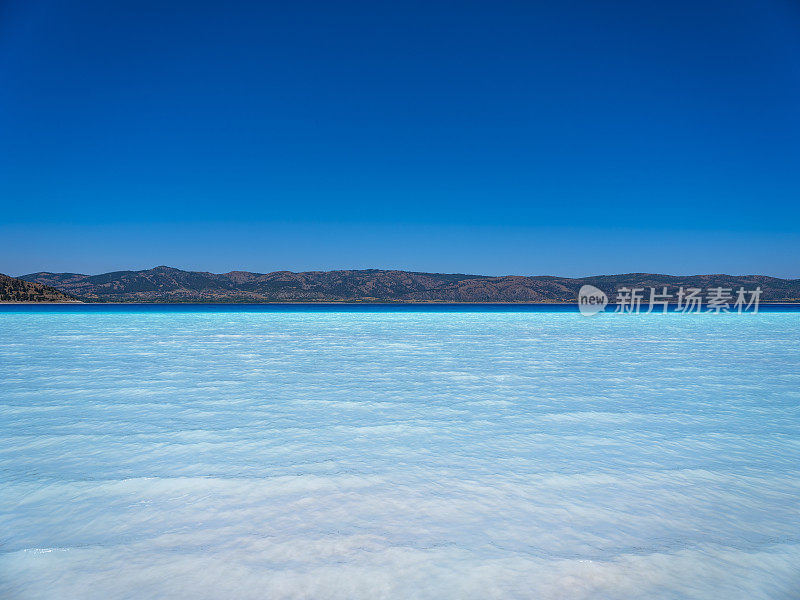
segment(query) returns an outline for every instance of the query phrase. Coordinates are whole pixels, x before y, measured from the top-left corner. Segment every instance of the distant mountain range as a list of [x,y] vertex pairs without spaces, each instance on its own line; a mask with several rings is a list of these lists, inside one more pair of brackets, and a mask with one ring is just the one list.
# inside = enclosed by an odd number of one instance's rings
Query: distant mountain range
[[161,265],[152,269],[137,271],[121,271],[95,275],[41,272],[20,276],[21,280],[54,288],[49,294],[59,291],[87,302],[228,302],[243,303],[268,302],[574,302],[580,286],[589,283],[606,292],[613,299],[620,287],[666,288],[673,294],[679,286],[700,288],[717,287],[754,289],[759,285],[762,290],[761,301],[800,302],[800,279],[783,279],[757,275],[741,276],[717,275],[675,276],[642,273],[574,278],[547,276],[492,276],[426,273],[390,270],[357,270],[257,273],[238,271],[221,274],[181,270]]
[[0,273],[0,302],[76,302],[77,300],[73,297],[49,286],[12,277]]

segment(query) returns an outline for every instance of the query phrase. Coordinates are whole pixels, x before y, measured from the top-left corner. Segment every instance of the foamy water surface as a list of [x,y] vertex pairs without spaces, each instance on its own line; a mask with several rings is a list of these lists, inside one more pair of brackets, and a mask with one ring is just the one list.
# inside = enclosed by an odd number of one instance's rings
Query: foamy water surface
[[0,599],[367,599],[800,599],[800,312],[747,315],[602,315],[589,319],[574,313],[484,312],[129,312],[104,311],[0,312]]

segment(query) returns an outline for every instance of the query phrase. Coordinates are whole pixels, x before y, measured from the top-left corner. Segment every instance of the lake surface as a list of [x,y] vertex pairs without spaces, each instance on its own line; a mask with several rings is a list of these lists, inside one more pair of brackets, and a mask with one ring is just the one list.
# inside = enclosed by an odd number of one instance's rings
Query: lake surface
[[789,310],[747,315],[601,315],[587,319],[573,310],[471,310],[211,307],[35,307],[0,307],[0,598],[19,599],[483,599],[787,599],[800,597],[800,312]]

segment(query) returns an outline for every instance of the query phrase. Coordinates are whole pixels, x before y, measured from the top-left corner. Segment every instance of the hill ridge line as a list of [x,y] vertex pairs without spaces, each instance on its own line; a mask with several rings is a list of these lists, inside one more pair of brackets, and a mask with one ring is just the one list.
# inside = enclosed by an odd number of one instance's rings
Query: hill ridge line
[[20,280],[47,286],[87,302],[343,302],[526,302],[559,303],[574,302],[581,285],[592,284],[613,298],[620,287],[664,288],[673,293],[680,287],[762,289],[762,302],[800,302],[800,279],[784,279],[762,275],[674,275],[639,273],[577,277],[506,275],[499,276],[374,269],[318,271],[276,271],[265,273],[242,271],[215,273],[204,271],[188,271],[163,265],[152,269],[117,271],[93,275],[41,271],[21,276]]

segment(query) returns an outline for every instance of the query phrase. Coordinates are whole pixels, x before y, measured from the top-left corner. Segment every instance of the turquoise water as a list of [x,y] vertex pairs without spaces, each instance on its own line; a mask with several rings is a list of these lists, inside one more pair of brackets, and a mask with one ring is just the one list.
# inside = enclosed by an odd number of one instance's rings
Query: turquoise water
[[602,315],[588,319],[573,312],[256,310],[206,309],[17,309],[0,311],[0,597],[15,599],[280,599],[589,599],[790,599],[800,594],[800,312],[747,315]]

